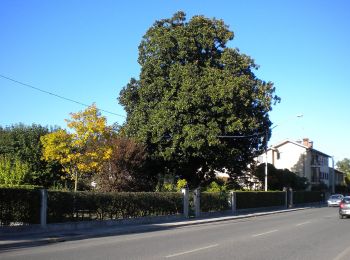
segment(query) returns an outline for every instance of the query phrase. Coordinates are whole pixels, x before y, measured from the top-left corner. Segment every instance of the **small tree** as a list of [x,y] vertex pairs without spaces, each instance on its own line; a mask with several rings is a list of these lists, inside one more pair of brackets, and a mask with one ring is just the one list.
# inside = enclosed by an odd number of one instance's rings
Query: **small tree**
[[108,140],[112,135],[111,128],[107,127],[106,122],[106,118],[102,116],[94,104],[85,110],[80,112],[71,114],[72,120],[66,120],[69,128],[73,130],[73,133],[69,133],[65,130],[61,130],[54,132],[42,137],[41,140],[44,148],[43,153],[43,157],[49,161],[59,161],[62,165],[67,173],[75,180],[75,192],[77,189],[78,179],[78,175],[87,174],[95,174],[101,171],[104,164],[111,156],[112,150],[108,144]]
[[145,191],[152,190],[156,182],[156,176],[152,172],[148,173],[147,160],[148,155],[145,149],[144,145],[136,142],[135,140],[124,137],[113,137],[110,141],[112,152],[109,160],[105,161],[102,171],[97,176],[97,188],[103,191]]

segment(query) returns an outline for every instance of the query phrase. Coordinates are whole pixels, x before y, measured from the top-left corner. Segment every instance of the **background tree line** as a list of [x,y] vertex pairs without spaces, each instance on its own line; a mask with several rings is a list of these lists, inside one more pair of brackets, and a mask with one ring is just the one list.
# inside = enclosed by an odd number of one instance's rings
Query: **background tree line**
[[101,116],[96,106],[92,105],[85,110],[71,114],[71,119],[67,120],[67,127],[70,131],[59,128],[50,128],[37,125],[27,126],[20,124],[4,128],[0,127],[0,184],[11,185],[27,184],[52,188],[78,189],[82,190],[91,189],[91,181],[96,182],[99,190],[104,191],[141,191],[153,190],[156,185],[156,177],[151,174],[147,164],[147,154],[143,145],[125,137],[120,136],[116,126],[107,126],[105,117]]

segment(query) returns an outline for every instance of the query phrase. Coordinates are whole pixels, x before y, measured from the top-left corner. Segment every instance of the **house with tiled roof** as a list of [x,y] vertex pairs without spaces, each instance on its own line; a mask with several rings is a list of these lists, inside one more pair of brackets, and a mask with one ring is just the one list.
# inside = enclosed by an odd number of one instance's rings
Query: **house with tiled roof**
[[[266,161],[263,157],[267,156],[267,162],[273,165],[278,169],[287,169],[302,177],[307,177],[312,187],[323,183],[330,187],[331,187],[333,179],[332,175],[335,171],[329,165],[329,160],[331,156],[323,152],[317,150],[313,148],[313,142],[306,138],[301,141],[297,141],[285,140],[269,147],[266,154],[261,156],[258,161],[262,162]],[[339,173],[335,178],[335,185],[344,183],[344,181]]]

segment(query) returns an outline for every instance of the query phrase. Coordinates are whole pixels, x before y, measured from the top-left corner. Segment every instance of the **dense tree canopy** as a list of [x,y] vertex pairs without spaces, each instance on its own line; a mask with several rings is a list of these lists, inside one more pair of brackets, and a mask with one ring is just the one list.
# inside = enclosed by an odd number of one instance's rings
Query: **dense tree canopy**
[[[253,59],[236,49],[227,47],[227,43],[233,39],[234,34],[222,20],[210,19],[200,16],[194,16],[187,22],[184,12],[178,12],[172,18],[156,21],[144,36],[139,47],[138,63],[142,66],[139,80],[132,78],[120,93],[119,101],[124,107],[127,113],[127,119],[123,129],[126,135],[146,144],[147,150],[158,163],[163,162],[166,170],[188,180],[191,187],[213,177],[214,170],[226,170],[233,177],[241,172],[263,148],[266,142],[265,135],[260,134],[266,132],[271,124],[268,114],[272,106],[279,99],[274,94],[275,90],[272,83],[258,79],[253,71],[258,68]],[[244,138],[222,138],[218,136],[247,136]]]
[[[56,163],[49,163],[43,160],[42,159],[42,146],[40,142],[40,137],[52,132],[49,128],[34,124],[30,126],[27,126],[22,124],[18,124],[7,127],[0,127],[0,156],[2,156],[3,165],[11,164],[11,171],[3,171],[11,174],[11,176],[7,176],[8,179],[18,179],[18,176],[24,176],[22,171],[23,167],[27,169],[28,174],[25,174],[26,177],[16,184],[28,184],[39,185],[49,187],[60,181],[62,173],[60,165]],[[22,169],[16,172],[15,169]]]

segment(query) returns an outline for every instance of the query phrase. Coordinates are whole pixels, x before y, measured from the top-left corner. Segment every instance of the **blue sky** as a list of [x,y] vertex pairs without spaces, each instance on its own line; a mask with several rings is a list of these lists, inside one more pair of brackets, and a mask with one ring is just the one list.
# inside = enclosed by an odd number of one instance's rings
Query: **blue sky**
[[[225,1],[186,0],[114,1],[101,0],[67,1],[1,0],[0,5],[0,74],[62,96],[88,104],[96,103],[98,107],[125,116],[123,109],[116,100],[122,87],[126,85],[131,77],[138,77],[140,68],[137,62],[139,44],[142,37],[155,20],[171,17],[176,11],[183,10],[188,18],[197,14],[224,20],[235,34],[235,38],[229,45],[252,57],[261,68],[255,73],[261,79],[274,82],[277,94],[282,100],[280,104],[276,105],[270,115],[273,123],[279,127],[274,128],[270,145],[287,138],[294,140],[307,137],[314,141],[314,148],[333,156],[338,160],[350,157],[350,139],[348,135],[350,127],[349,105],[350,91],[348,84],[350,53],[350,0],[299,0],[283,1],[277,0]],[[57,125],[65,127],[65,118],[69,118],[69,113],[84,110],[82,106],[18,85],[0,77],[0,126],[6,126],[21,122],[26,124]],[[117,122],[122,123],[125,118],[103,112],[109,123]],[[297,114],[303,114],[303,118],[296,118]]]

